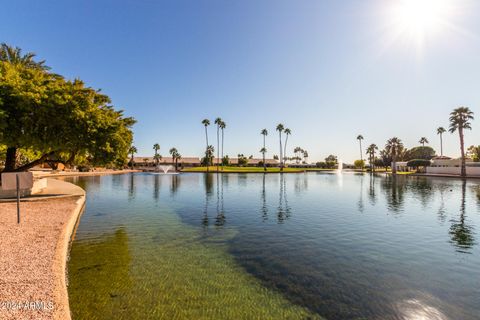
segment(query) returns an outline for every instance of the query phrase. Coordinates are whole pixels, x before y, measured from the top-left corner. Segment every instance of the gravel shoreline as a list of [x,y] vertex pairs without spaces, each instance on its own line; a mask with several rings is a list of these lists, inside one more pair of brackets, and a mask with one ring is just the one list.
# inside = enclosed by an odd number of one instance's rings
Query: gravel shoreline
[[[69,197],[46,199],[21,203],[21,223],[17,225],[16,216],[16,202],[0,203],[0,319],[59,319],[66,320],[70,319],[70,313],[66,283],[66,264],[71,237],[85,202],[85,195]],[[79,188],[63,181],[67,189],[76,189],[77,193]]]

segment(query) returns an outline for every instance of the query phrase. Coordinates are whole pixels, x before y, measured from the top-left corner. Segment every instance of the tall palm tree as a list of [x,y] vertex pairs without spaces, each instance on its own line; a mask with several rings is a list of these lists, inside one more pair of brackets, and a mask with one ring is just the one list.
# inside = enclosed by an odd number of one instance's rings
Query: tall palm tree
[[263,136],[263,147],[260,152],[262,152],[263,156],[263,163],[264,171],[267,171],[266,167],[265,158],[265,153],[267,152],[266,145],[266,137],[268,134],[268,133],[267,129],[263,129],[262,128],[261,133]]
[[442,157],[443,155],[443,133],[447,132],[446,131],[446,129],[442,127],[438,127],[440,128],[437,128],[437,135],[441,136],[440,137],[441,154]]
[[360,156],[361,154],[360,160],[363,160],[362,142],[362,140],[365,138],[361,135],[358,135],[356,139],[359,141],[360,149]]
[[154,157],[156,165],[157,167],[159,163],[157,162],[159,161],[158,152],[160,149],[160,145],[157,143],[156,142],[153,146],[153,148],[155,152]]
[[306,159],[309,157],[308,151],[307,150],[303,150],[303,156],[305,164],[307,161]]
[[284,159],[287,159],[287,144],[289,135],[291,135],[291,130],[288,128],[287,127],[284,131],[284,132],[286,136],[284,148],[284,152],[283,155]]
[[280,132],[279,133],[280,151],[280,170],[283,171],[283,161],[282,144],[282,133],[284,130],[284,125],[282,124],[278,124],[276,128],[276,131]]
[[460,107],[453,110],[450,114],[450,123],[449,132],[453,133],[458,130],[459,134],[460,141],[461,155],[461,176],[466,177],[465,153],[464,146],[464,130],[468,129],[471,130],[471,125],[470,120],[474,120],[473,113],[468,107]]
[[129,154],[131,155],[131,167],[133,171],[134,168],[134,154],[138,152],[137,148],[135,146],[131,146],[129,150]]
[[222,121],[222,119],[218,117],[217,117],[214,122],[217,126],[217,158],[216,169],[218,174],[219,168],[219,161],[220,143],[219,134],[220,128]]
[[[208,119],[204,119],[203,121],[202,119],[202,124],[204,125],[205,129],[206,145],[206,150],[205,154],[207,154],[207,150],[209,146],[208,139],[208,133],[207,128],[210,124],[210,121]],[[209,172],[208,159],[207,157],[207,172]]]
[[370,144],[365,153],[369,155],[369,160],[371,168],[372,168],[371,172],[374,172],[375,152],[378,148],[376,144]]
[[421,137],[421,139],[419,141],[420,144],[422,144],[423,148],[427,142],[428,145],[429,142],[427,138],[425,137]]
[[396,137],[392,137],[394,138],[389,139],[386,144],[385,147],[386,152],[390,154],[392,158],[392,174],[396,174],[397,170],[396,169],[396,164],[397,156],[401,153],[403,149],[403,145],[402,141],[398,138]]
[[226,124],[223,120],[220,125],[221,133],[221,154],[222,170],[223,172],[223,167],[224,149],[224,129],[226,128]]

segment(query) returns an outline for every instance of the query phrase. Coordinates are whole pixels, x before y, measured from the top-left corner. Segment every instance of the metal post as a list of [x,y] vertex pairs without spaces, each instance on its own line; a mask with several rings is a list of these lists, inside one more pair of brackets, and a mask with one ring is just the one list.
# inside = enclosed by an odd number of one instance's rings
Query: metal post
[[19,176],[20,175],[16,174],[16,181],[17,199],[17,224],[21,223],[20,222],[20,189]]

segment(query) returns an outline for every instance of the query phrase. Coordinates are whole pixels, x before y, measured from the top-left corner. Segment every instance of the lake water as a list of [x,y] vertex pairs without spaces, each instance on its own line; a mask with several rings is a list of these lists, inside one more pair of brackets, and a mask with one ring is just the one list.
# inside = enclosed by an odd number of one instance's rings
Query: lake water
[[298,174],[214,174],[188,173],[176,175],[138,173],[113,176],[68,178],[87,191],[87,203],[72,246],[69,264],[69,294],[73,319],[316,319],[480,319],[480,185],[474,180],[467,182],[453,179],[355,174],[302,173]]

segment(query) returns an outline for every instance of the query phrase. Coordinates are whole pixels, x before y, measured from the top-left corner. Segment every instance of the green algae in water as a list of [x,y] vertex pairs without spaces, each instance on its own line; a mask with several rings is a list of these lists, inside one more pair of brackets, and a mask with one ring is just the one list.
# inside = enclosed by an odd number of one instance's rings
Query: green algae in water
[[234,231],[230,230],[206,237],[201,230],[181,223],[175,213],[162,212],[156,219],[156,223],[140,231],[134,221],[126,225],[130,227],[120,227],[115,231],[93,240],[77,240],[72,247],[69,268],[69,289],[70,303],[73,319],[321,319],[315,314],[302,307],[294,305],[277,292],[263,287],[258,280],[244,271],[227,252],[225,241],[234,236]]

